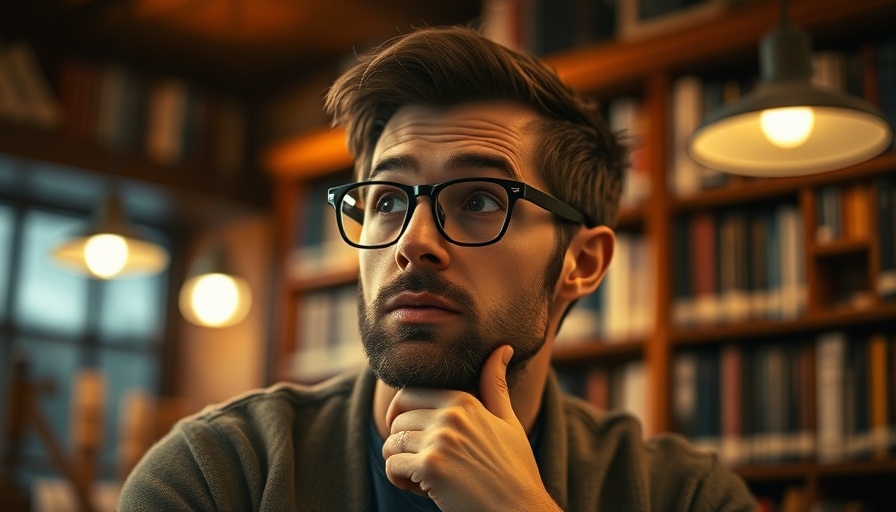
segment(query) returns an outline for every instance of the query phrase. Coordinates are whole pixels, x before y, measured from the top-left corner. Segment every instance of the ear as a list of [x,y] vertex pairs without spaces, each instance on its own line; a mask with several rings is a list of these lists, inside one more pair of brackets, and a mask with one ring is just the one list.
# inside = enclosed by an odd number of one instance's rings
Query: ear
[[607,226],[597,226],[592,228],[581,228],[573,238],[566,252],[563,270],[558,286],[558,297],[572,301],[593,292],[598,286],[605,275],[613,255],[615,243],[615,232]]

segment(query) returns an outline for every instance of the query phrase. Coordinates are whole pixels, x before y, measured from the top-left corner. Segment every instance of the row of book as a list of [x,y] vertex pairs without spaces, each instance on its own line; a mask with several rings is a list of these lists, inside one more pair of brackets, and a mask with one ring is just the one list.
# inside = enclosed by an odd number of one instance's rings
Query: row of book
[[777,205],[719,211],[702,211],[676,218],[674,225],[673,284],[674,294],[672,308],[673,322],[680,327],[741,322],[751,320],[784,320],[798,318],[807,308],[806,281],[802,219],[796,206],[787,201]]
[[655,36],[662,33],[687,28],[697,22],[710,20],[722,13],[730,0],[541,0],[485,0],[483,4],[483,23],[487,35],[507,46],[540,55],[549,55],[606,40],[635,40]]
[[[746,179],[701,166],[691,158],[687,151],[687,143],[692,133],[701,126],[706,115],[748,94],[755,84],[755,77],[744,77],[720,79],[711,77],[704,78],[691,74],[680,76],[674,83],[670,94],[668,183],[670,192],[679,197],[693,196],[703,190],[716,188]],[[850,51],[820,51],[813,54],[813,71],[812,82],[816,87],[832,89],[859,97],[866,97],[868,91],[876,91],[875,99],[890,122],[896,126],[896,43],[896,39],[888,39],[880,42],[874,49],[874,59],[867,59],[860,50]],[[866,65],[874,71],[866,72]],[[874,83],[865,83],[870,78]]]
[[289,257],[288,267],[290,276],[294,278],[304,278],[322,273],[337,271],[357,266],[357,250],[346,243],[340,235],[333,207],[327,203],[327,188],[349,182],[352,178],[344,173],[310,183],[302,195],[302,203],[296,210],[296,232],[292,234],[293,248]]
[[614,38],[617,31],[617,0],[487,0],[483,2],[482,30],[485,35],[508,47],[542,56]]
[[697,446],[717,453],[727,463],[733,466],[749,464],[812,460],[823,464],[874,458],[885,458],[896,452],[896,333],[830,331],[792,342],[726,345],[684,350],[674,356],[672,378],[674,428],[694,441]]
[[[896,299],[896,215],[893,205],[896,199],[893,176],[887,175],[872,181],[861,181],[840,185],[829,185],[818,188],[815,195],[815,242],[818,248],[817,272],[824,283],[822,298],[825,305],[840,307],[860,308],[874,304],[877,300],[890,301]],[[838,244],[849,249],[837,250]]]
[[580,299],[568,313],[555,340],[556,345],[598,340],[609,343],[614,343],[636,339],[642,339],[650,333],[653,328],[656,305],[655,267],[654,252],[648,239],[642,234],[621,232],[617,234],[613,258],[607,273],[598,289],[591,294]]
[[633,96],[623,96],[613,99],[607,106],[607,118],[609,126],[612,131],[621,135],[623,141],[630,149],[629,159],[630,165],[620,200],[620,207],[625,208],[633,208],[643,203],[647,199],[650,192],[650,169],[646,145],[646,136],[647,122],[642,100]]
[[582,371],[563,369],[557,373],[561,386],[566,392],[584,399],[602,411],[615,411],[628,413],[641,421],[645,437],[651,435],[649,429],[651,424],[646,399],[646,374],[644,360],[637,359],[610,366],[594,366]]
[[241,103],[232,97],[207,91],[179,77],[151,75],[137,72],[119,64],[103,64],[71,59],[61,65],[57,85],[59,101],[66,115],[61,127],[64,134],[73,139],[92,142],[115,151],[141,154],[162,165],[189,165],[213,169],[217,174],[230,175],[240,172],[244,164],[246,114]]
[[314,291],[303,295],[298,304],[296,312],[298,348],[293,354],[290,364],[291,377],[301,382],[316,382],[350,369],[362,366],[366,361],[358,327],[358,295],[357,286],[353,284]]

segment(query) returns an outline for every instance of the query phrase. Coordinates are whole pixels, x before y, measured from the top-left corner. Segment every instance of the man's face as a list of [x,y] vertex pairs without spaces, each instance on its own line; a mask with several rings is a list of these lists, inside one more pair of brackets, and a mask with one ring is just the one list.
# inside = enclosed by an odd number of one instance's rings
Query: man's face
[[[437,230],[428,199],[421,198],[406,230],[396,244],[385,249],[361,250],[359,313],[362,338],[372,371],[391,387],[418,386],[477,391],[481,366],[490,353],[504,343],[515,347],[511,370],[519,368],[543,347],[548,325],[548,313],[559,271],[559,254],[555,251],[556,227],[553,215],[525,201],[517,201],[505,236],[494,244],[481,247],[460,247],[445,240]],[[390,119],[374,151],[370,180],[401,182],[409,185],[432,184],[465,177],[492,177],[521,180],[542,190],[546,189],[532,162],[535,137],[530,126],[537,116],[526,108],[502,103],[481,103],[444,110],[412,106],[402,108]]]

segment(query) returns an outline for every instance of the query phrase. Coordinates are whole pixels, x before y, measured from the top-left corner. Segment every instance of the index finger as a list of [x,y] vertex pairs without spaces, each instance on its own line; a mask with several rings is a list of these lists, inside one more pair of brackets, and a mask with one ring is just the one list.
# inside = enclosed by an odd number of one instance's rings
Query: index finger
[[430,388],[401,388],[393,398],[386,413],[386,424],[390,431],[395,418],[407,411],[423,409],[435,409],[442,408],[455,403],[459,400],[474,399],[469,393],[461,391]]

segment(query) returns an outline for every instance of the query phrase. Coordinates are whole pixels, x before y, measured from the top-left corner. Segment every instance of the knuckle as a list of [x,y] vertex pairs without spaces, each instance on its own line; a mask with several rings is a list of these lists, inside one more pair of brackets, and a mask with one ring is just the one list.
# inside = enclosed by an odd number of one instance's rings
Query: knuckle
[[459,446],[462,442],[463,439],[456,429],[440,429],[436,435],[434,441],[434,446],[441,450],[452,450]]

